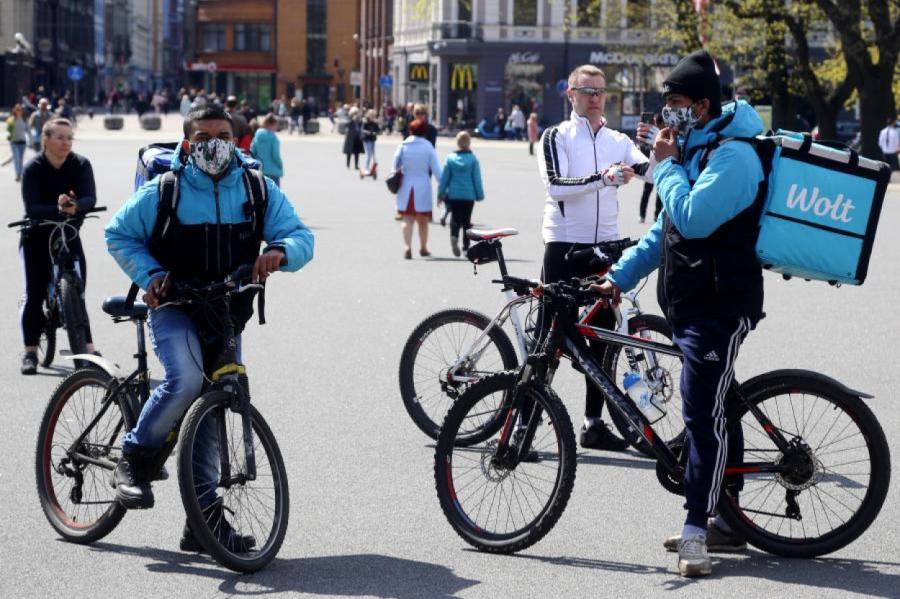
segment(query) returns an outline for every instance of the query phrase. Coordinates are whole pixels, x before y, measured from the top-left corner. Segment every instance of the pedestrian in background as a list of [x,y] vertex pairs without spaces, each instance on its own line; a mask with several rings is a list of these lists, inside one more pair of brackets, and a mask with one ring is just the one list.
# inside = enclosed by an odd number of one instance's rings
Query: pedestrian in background
[[512,131],[511,136],[517,141],[523,140],[526,122],[524,114],[518,105],[513,105],[512,110],[509,116],[509,121]]
[[363,143],[366,155],[365,172],[366,175],[376,176],[377,162],[375,158],[375,145],[380,129],[377,119],[377,114],[374,109],[370,109],[366,112],[365,121],[362,126],[362,135]]
[[527,135],[529,143],[529,154],[533,156],[534,154],[534,145],[539,139],[539,130],[537,116],[537,112],[531,112],[527,121]]
[[226,100],[225,107],[225,111],[230,115],[232,120],[233,136],[237,147],[246,153],[250,151],[250,147],[252,140],[250,129],[248,122],[238,110],[238,102],[236,96],[229,96]]
[[457,151],[447,155],[440,181],[438,196],[448,207],[451,215],[450,243],[453,254],[457,257],[461,255],[459,244],[459,233],[463,234],[462,246],[463,252],[469,248],[469,239],[465,234],[471,227],[471,216],[475,202],[483,200],[484,195],[479,162],[470,149],[471,139],[467,132],[461,131],[456,135]]
[[52,119],[53,115],[49,108],[50,106],[49,101],[42,97],[39,101],[38,106],[38,110],[33,113],[29,119],[28,124],[31,139],[32,149],[36,152],[40,152],[42,148],[42,133],[44,125]]
[[393,171],[402,171],[403,179],[396,197],[396,205],[398,212],[402,217],[402,232],[404,243],[404,259],[412,259],[411,245],[414,221],[418,227],[420,246],[420,256],[425,257],[432,255],[427,247],[429,223],[432,217],[432,196],[431,177],[434,176],[437,181],[441,181],[442,171],[435,148],[425,138],[428,128],[427,122],[422,119],[415,119],[409,126],[409,136],[400,144],[395,153],[393,163]]
[[280,154],[280,142],[276,134],[278,127],[278,117],[270,113],[263,118],[262,125],[255,132],[250,148],[251,154],[261,162],[263,174],[272,179],[275,184],[280,187],[280,180],[283,175],[283,166]]
[[302,113],[300,103],[296,97],[291,100],[290,115],[289,134],[293,134],[296,129],[298,134],[301,132],[300,120]]
[[888,118],[886,125],[880,132],[878,142],[883,154],[885,162],[890,166],[891,170],[898,170],[898,152],[900,152],[900,130],[896,126],[894,118]]
[[343,147],[343,152],[346,157],[346,165],[349,170],[350,166],[350,159],[352,154],[354,163],[354,169],[359,170],[359,156],[364,150],[362,139],[362,123],[360,117],[360,109],[354,106],[347,113],[350,119],[347,125]]
[[7,120],[7,127],[8,139],[10,143],[16,182],[21,181],[23,169],[23,163],[27,140],[28,124],[25,120],[24,115],[24,111],[21,104],[16,104],[11,111],[11,115]]

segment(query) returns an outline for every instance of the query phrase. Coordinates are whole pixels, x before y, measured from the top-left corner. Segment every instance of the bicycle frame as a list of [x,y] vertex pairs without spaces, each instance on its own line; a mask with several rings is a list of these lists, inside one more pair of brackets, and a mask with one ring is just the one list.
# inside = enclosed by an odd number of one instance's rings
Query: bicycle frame
[[[557,314],[552,323],[549,343],[545,354],[532,354],[521,369],[516,389],[536,376],[549,387],[564,350],[582,369],[590,382],[602,392],[608,402],[619,411],[651,447],[654,455],[668,473],[677,480],[683,480],[684,470],[677,457],[665,442],[655,434],[652,425],[629,396],[621,391],[603,370],[585,343],[585,339],[594,339],[628,348],[636,348],[681,358],[683,354],[676,345],[661,343],[586,324],[583,319],[576,323],[566,322]],[[509,465],[509,437],[516,420],[512,412],[522,408],[521,394],[517,392],[512,399],[498,445],[496,454]],[[754,473],[783,473],[788,467],[766,462],[745,462],[725,467],[724,476]],[[749,410],[779,450],[786,453],[790,444],[757,406],[747,403]],[[539,419],[535,417],[538,410],[536,403],[527,419],[526,432],[522,444],[513,455],[516,464],[531,445]],[[737,383],[733,381],[729,394],[747,404]],[[542,363],[547,365],[546,371],[542,372]]]

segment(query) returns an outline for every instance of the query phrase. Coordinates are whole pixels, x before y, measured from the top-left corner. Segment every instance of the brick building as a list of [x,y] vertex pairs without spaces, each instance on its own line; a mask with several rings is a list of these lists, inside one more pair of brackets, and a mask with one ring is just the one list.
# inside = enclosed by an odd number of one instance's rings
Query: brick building
[[360,60],[359,44],[360,0],[277,0],[277,93],[292,97],[299,92],[306,98],[314,98],[319,108],[323,109],[331,103],[351,101],[359,96],[358,82],[353,81],[358,75]]
[[389,0],[362,0],[359,38],[360,42],[361,68],[362,85],[360,97],[372,102],[374,106],[381,106],[385,101],[390,99],[393,86],[393,79],[390,73],[390,58],[393,41],[393,2]]

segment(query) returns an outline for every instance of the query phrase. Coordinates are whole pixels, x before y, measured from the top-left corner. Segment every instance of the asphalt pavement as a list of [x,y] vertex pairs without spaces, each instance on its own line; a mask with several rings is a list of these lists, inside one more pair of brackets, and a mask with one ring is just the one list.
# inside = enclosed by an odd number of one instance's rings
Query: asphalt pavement
[[[514,557],[473,552],[451,529],[440,509],[433,485],[433,445],[410,421],[399,398],[397,371],[401,348],[414,325],[433,311],[452,306],[470,307],[492,314],[501,306],[493,264],[473,275],[472,265],[451,255],[447,228],[431,226],[431,259],[404,260],[394,204],[382,181],[362,180],[344,165],[340,140],[323,119],[323,135],[282,137],[285,191],[316,236],[315,260],[299,274],[275,274],[267,290],[267,326],[249,325],[243,345],[256,404],[273,427],[288,467],[291,496],[290,528],[279,556],[263,573],[239,576],[202,557],[177,550],[184,517],[175,477],[154,486],[158,502],[153,510],[129,513],[116,530],[92,547],[63,543],[42,516],[35,489],[34,451],[39,423],[48,398],[69,368],[62,365],[31,378],[18,375],[21,344],[17,317],[22,285],[15,233],[0,235],[0,271],[6,284],[0,299],[0,378],[0,597],[137,597],[304,596],[414,599],[432,597],[795,597],[900,596],[900,494],[894,484],[879,518],[865,535],[845,549],[817,560],[789,560],[750,549],[746,554],[714,557],[714,576],[690,582],[677,576],[674,556],[662,549],[663,538],[681,529],[681,501],[658,486],[652,463],[634,453],[580,452],[574,493],[560,522],[543,541]],[[896,462],[900,453],[898,331],[900,194],[892,189],[887,198],[866,284],[860,288],[766,278],[766,317],[749,337],[738,360],[738,379],[781,367],[818,370],[875,396],[869,403],[883,425]],[[98,349],[126,369],[133,368],[134,332],[130,325],[115,325],[98,309],[104,296],[126,293],[129,283],[105,251],[101,227],[130,195],[138,147],[151,140],[177,139],[178,119],[168,119],[165,132],[141,132],[132,117],[123,132],[104,132],[95,118],[76,131],[75,150],[92,160],[100,203],[111,210],[82,228],[89,264],[87,299]],[[473,149],[481,161],[487,199],[476,207],[474,221],[483,226],[517,227],[521,234],[504,242],[512,274],[538,277],[542,252],[540,229],[543,195],[535,163],[525,143],[473,141]],[[641,185],[633,182],[619,192],[622,235],[639,236],[646,227],[636,219]],[[9,165],[0,170],[0,223],[21,217],[21,197]],[[554,384],[577,424],[583,407],[583,380],[565,367]],[[380,139],[376,153],[385,176],[399,136]],[[648,311],[658,313],[651,279],[641,296]],[[451,139],[438,141],[441,158],[452,149]],[[154,358],[155,379],[162,375]]]

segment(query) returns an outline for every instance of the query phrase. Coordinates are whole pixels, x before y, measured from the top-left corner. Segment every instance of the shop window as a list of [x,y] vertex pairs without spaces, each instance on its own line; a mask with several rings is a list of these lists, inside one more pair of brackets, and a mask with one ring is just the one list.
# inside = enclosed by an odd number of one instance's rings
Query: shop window
[[537,0],[513,0],[514,7],[513,14],[513,26],[537,26]]
[[267,52],[271,51],[271,26],[267,24],[251,23],[247,24],[239,23],[234,26],[234,47],[236,51],[259,52]]
[[526,115],[533,111],[540,113],[544,87],[544,64],[506,64],[504,75],[505,101],[504,110],[509,111],[513,105],[518,105]]
[[225,41],[225,24],[205,24],[201,26],[201,35],[203,52],[215,52],[226,50]]
[[458,0],[457,6],[458,8],[458,21],[467,22],[472,21],[472,0]]
[[326,0],[308,0],[307,5],[307,73],[314,74],[326,74],[327,46],[326,32],[327,26],[327,5]]

